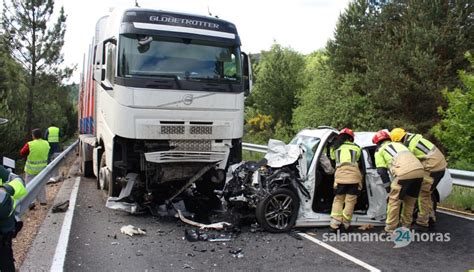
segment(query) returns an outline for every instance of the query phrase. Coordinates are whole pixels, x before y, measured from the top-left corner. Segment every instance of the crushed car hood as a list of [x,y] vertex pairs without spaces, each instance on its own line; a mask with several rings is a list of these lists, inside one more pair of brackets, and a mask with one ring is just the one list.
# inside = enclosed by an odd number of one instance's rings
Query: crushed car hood
[[267,163],[268,166],[277,168],[294,163],[299,157],[301,153],[301,148],[297,145],[287,145],[283,142],[275,139],[270,139],[268,143],[268,148],[266,153],[265,158],[268,162]]

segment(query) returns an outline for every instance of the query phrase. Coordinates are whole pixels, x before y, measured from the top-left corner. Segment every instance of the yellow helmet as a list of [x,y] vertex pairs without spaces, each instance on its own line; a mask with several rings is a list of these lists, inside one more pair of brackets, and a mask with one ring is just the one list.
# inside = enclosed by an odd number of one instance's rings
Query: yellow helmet
[[391,140],[394,142],[400,142],[407,133],[406,132],[403,128],[394,128],[390,133]]

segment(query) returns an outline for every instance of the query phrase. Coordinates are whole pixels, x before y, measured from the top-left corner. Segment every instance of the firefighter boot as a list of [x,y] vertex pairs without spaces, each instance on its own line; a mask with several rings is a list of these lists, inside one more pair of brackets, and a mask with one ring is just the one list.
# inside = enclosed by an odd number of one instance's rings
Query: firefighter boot
[[333,205],[332,206],[331,217],[330,228],[333,230],[338,230],[340,225],[343,221],[343,208],[344,202],[346,195],[344,194],[339,194],[334,197]]

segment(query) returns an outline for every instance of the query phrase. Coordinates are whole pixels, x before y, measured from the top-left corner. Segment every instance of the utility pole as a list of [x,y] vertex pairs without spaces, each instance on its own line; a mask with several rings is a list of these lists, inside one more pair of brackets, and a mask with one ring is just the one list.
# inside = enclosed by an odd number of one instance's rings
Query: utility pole
[[138,3],[138,0],[135,0],[135,5],[136,7],[140,7]]

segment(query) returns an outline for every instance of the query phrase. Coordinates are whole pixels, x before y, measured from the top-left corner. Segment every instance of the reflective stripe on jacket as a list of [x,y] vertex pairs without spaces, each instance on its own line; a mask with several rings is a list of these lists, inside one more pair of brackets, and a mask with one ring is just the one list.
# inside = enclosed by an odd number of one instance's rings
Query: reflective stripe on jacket
[[409,151],[407,147],[400,143],[396,142],[385,141],[377,150],[375,153],[375,163],[377,168],[388,168],[393,176],[401,176],[413,171],[419,170],[423,170],[423,166],[417,158]]
[[438,148],[432,143],[419,134],[408,134],[404,143],[408,148],[421,162],[426,170],[431,172],[444,170],[447,166],[446,160],[444,156]]
[[47,141],[51,143],[55,143],[59,142],[59,128],[53,126],[48,128],[48,137]]
[[29,150],[29,154],[24,169],[27,174],[35,175],[41,172],[47,165],[48,154],[50,147],[48,142],[42,139],[37,139],[32,141],[28,142]]
[[357,184],[361,183],[362,179],[362,175],[359,170],[358,163],[361,155],[361,151],[359,146],[349,141],[345,141],[340,147],[335,150],[331,148],[331,158],[335,160],[336,164],[335,179],[335,183],[340,184]]

